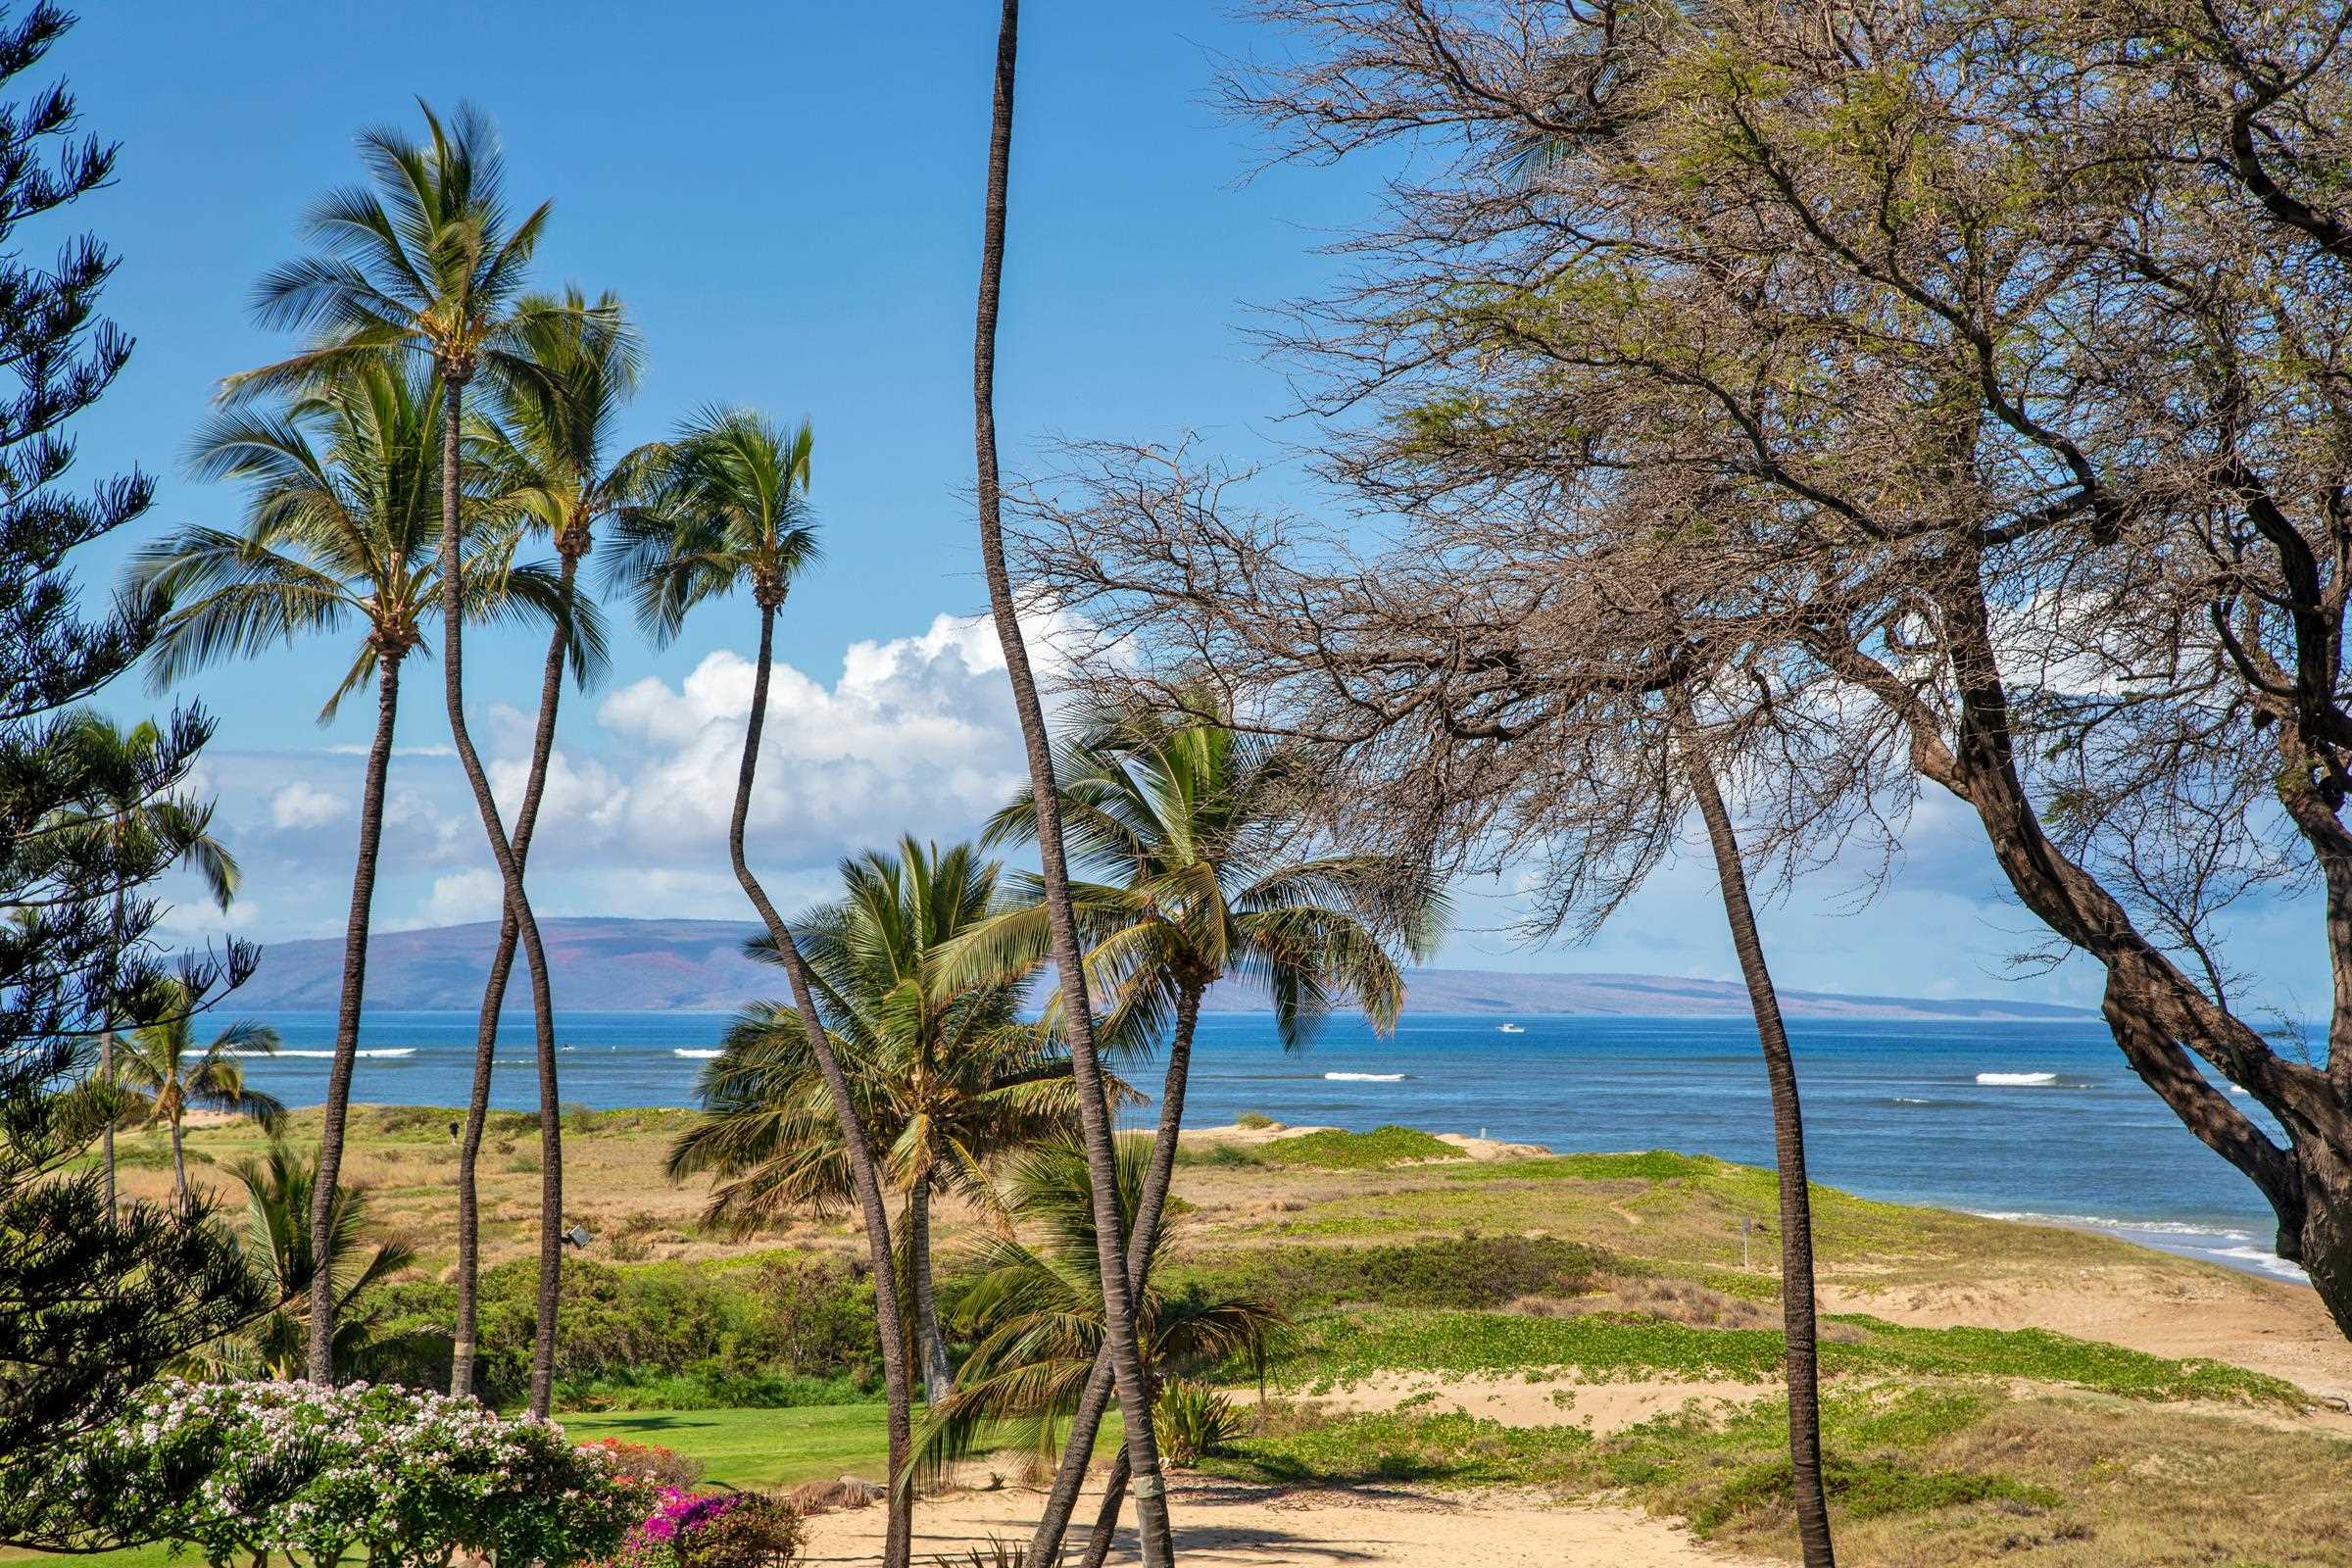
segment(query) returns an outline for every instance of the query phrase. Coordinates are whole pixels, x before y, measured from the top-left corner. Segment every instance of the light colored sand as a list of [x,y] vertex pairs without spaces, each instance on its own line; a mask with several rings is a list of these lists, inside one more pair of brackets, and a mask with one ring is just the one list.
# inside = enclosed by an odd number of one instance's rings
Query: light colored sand
[[[1184,1129],[1182,1140],[1196,1145],[1219,1143],[1245,1147],[1252,1147],[1314,1133],[1341,1130],[1332,1126],[1310,1125],[1248,1128],[1232,1125]],[[1544,1146],[1489,1139],[1446,1131],[1431,1136],[1461,1151],[1467,1156],[1481,1161],[1542,1156],[1552,1152]]]
[[[1550,1503],[1535,1494],[1506,1490],[1445,1494],[1401,1487],[1356,1489],[1344,1494],[1186,1480],[1171,1485],[1171,1508],[1182,1561],[1200,1568],[1317,1568],[1411,1565],[1416,1568],[1734,1568],[1763,1561],[1699,1546],[1681,1529],[1630,1509]],[[1041,1499],[1034,1491],[1011,1489],[926,1498],[916,1514],[916,1558],[987,1548],[991,1537],[1025,1544]],[[815,1517],[801,1562],[872,1563],[885,1526],[881,1509],[871,1508]],[[1131,1531],[1121,1530],[1108,1561],[1122,1565],[1138,1562]],[[1081,1502],[1079,1521],[1091,1521],[1098,1499],[1091,1492]],[[1072,1531],[1072,1545],[1083,1544],[1084,1527]]]
[[2079,1278],[2010,1279],[1960,1285],[1871,1288],[1866,1280],[1826,1279],[1822,1292],[1825,1310],[1866,1312],[1898,1322],[1935,1328],[1962,1324],[2004,1329],[2034,1327],[2116,1344],[2165,1357],[2218,1359],[2282,1378],[2319,1396],[2352,1399],[2352,1348],[2309,1288],[2284,1282],[2271,1282],[2216,1269],[2190,1273],[2103,1269]]
[[1522,1376],[1476,1375],[1447,1379],[1426,1374],[1382,1373],[1358,1380],[1347,1387],[1300,1400],[1333,1413],[1393,1410],[1405,1405],[1431,1413],[1465,1413],[1514,1426],[1577,1425],[1599,1437],[1613,1434],[1694,1401],[1711,1415],[1784,1392],[1781,1385],[1718,1381],[1658,1381],[1592,1384],[1564,1379],[1530,1381]]

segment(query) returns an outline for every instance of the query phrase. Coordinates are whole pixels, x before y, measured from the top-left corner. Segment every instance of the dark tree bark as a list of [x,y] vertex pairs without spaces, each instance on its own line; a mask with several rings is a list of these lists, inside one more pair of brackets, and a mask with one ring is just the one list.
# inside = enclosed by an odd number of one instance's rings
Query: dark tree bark
[[975,322],[974,420],[981,544],[992,611],[1022,730],[1037,813],[1037,833],[1053,954],[1064,992],[1063,1010],[1092,1187],[1107,1346],[1125,1420],[1125,1444],[1134,1481],[1143,1563],[1155,1568],[1174,1560],[1164,1483],[1151,1419],[1149,1387],[1137,1338],[1122,1218],[1118,1207],[1112,1132],[1069,890],[1050,739],[1023,637],[1003,545],[1000,475],[993,404],[995,347],[1004,260],[1019,0],[1005,0],[1002,8],[989,151],[982,263]]
[[1809,1198],[1798,1087],[1792,1056],[1760,941],[1735,830],[1709,765],[1686,751],[1684,768],[1706,828],[1718,873],[1719,889],[1757,1026],[1773,1106],[1779,1193],[1789,1450],[1798,1533],[1805,1568],[1834,1568],[1834,1551],[1823,1482],[1819,1423],[1816,1298]]
[[[1162,1221],[1176,1156],[1189,1079],[1189,1065],[1204,986],[1188,984],[1179,991],[1152,1151],[1139,1195],[1135,1225],[1128,1251],[1128,1272],[1134,1294],[1140,1299],[1149,1280],[1149,1263]],[[1082,1394],[1029,1554],[1032,1562],[1056,1562],[1089,1467],[1101,1422],[1108,1407],[1114,1386],[1107,1345],[1100,1352]],[[1114,1459],[1108,1489],[1093,1539],[1106,1543],[1118,1517],[1130,1471],[1123,1451]]]
[[[457,1183],[457,1301],[451,1382],[452,1396],[472,1395],[478,1312],[478,1156],[485,1122],[501,1015],[519,940],[519,924],[511,906],[502,911],[501,927],[477,1024],[477,1048],[467,1108],[462,1133]],[[545,663],[533,748],[523,797],[517,808],[512,850],[518,870],[525,870],[553,749],[580,554],[560,540],[560,621],[552,634]]]
[[331,1213],[340,1168],[361,1016],[372,897],[377,868],[387,774],[396,724],[400,668],[406,649],[378,646],[378,715],[365,769],[359,842],[349,909],[335,1042],[323,1110],[311,1220],[314,1274],[310,1295],[305,1377],[318,1385],[332,1383],[331,1353],[335,1304],[331,1284]]
[[908,1568],[911,1551],[911,1491],[896,1483],[906,1470],[911,1453],[911,1395],[889,1217],[873,1152],[849,1083],[815,1006],[813,982],[790,930],[749,865],[744,842],[769,688],[774,622],[782,595],[759,586],[760,639],[753,695],[729,833],[729,852],[737,879],[762,920],[787,972],[791,993],[832,1102],[867,1235],[887,1404],[888,1520],[882,1568]]
[[1129,1478],[1127,1458],[1123,1448],[1112,1457],[1105,1480],[1105,1490],[1080,1561],[1080,1568],[1102,1568],[1113,1544]]
[[466,377],[445,366],[442,495],[443,522],[440,552],[445,704],[454,746],[470,788],[502,880],[506,906],[516,921],[531,982],[537,1054],[542,1185],[537,1317],[528,1404],[530,1416],[545,1420],[551,1408],[555,1347],[561,1289],[563,1178],[560,1102],[546,958],[517,859],[504,829],[495,798],[471,739],[464,711],[460,522],[461,410]]

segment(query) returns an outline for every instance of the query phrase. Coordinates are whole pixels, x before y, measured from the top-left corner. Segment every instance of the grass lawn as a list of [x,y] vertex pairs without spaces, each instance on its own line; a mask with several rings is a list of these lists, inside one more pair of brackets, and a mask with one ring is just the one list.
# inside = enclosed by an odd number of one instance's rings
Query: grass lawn
[[743,1487],[776,1487],[854,1474],[879,1482],[886,1471],[885,1410],[879,1403],[780,1409],[720,1409],[556,1414],[567,1435],[576,1441],[604,1438],[664,1446],[704,1462],[708,1480]]

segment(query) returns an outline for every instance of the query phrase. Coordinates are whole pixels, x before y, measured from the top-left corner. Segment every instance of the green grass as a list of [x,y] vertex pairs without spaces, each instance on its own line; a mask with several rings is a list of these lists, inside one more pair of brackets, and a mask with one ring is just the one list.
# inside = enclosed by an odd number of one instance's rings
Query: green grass
[[[1288,1385],[1311,1388],[1356,1380],[1384,1371],[1419,1371],[1453,1375],[1526,1373],[1572,1367],[1587,1381],[1627,1381],[1659,1374],[1693,1380],[1768,1381],[1780,1374],[1785,1345],[1779,1330],[1700,1328],[1646,1315],[1617,1312],[1565,1317],[1539,1317],[1484,1312],[1376,1308],[1308,1318],[1277,1371]],[[2209,1399],[2300,1408],[2306,1401],[2300,1392],[2280,1380],[2212,1360],[2174,1360],[2040,1330],[1931,1329],[1902,1327],[1860,1315],[1833,1318],[1861,1336],[1821,1346],[1823,1371],[1832,1375],[1898,1375],[2023,1379],[2063,1384],[2142,1400]]]
[[557,1419],[574,1442],[604,1437],[667,1447],[705,1463],[707,1480],[741,1487],[778,1487],[852,1474],[882,1481],[888,1464],[884,1410],[879,1403],[776,1409],[717,1409],[627,1412],[558,1413]]
[[1371,1169],[1417,1161],[1465,1159],[1462,1152],[1427,1133],[1391,1124],[1363,1134],[1334,1129],[1270,1141],[1253,1149],[1263,1163],[1280,1167],[1309,1167],[1327,1169]]

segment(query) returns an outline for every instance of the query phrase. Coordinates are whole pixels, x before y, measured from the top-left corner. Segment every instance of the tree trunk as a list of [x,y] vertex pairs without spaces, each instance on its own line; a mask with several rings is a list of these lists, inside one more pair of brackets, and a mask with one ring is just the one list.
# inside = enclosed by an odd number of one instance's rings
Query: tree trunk
[[[1160,1228],[1173,1172],[1189,1080],[1189,1062],[1205,984],[1186,984],[1179,990],[1153,1147],[1139,1196],[1135,1227],[1128,1250],[1128,1276],[1139,1299],[1149,1280],[1149,1264]],[[1114,1387],[1107,1344],[1100,1350],[1082,1395],[1028,1555],[1031,1562],[1056,1562],[1084,1483],[1102,1416],[1106,1413]],[[1119,1480],[1112,1494],[1123,1494],[1128,1473],[1123,1452],[1113,1465]],[[1111,1522],[1115,1523],[1118,1507],[1107,1503]]]
[[[477,1023],[477,1048],[470,1094],[462,1135],[457,1185],[457,1326],[453,1340],[452,1396],[471,1396],[478,1312],[478,1195],[476,1174],[494,1064],[500,1020],[519,938],[519,924],[511,906],[503,909],[500,933]],[[515,822],[512,851],[518,870],[525,870],[552,754],[579,559],[577,552],[562,550],[559,581],[560,622],[552,634],[545,662],[539,710],[529,770]]]
[[918,1182],[910,1193],[907,1212],[909,1229],[908,1250],[918,1351],[926,1400],[934,1406],[947,1396],[953,1381],[946,1340],[941,1328],[935,1292],[930,1222],[930,1192],[927,1182]]
[[1054,958],[1064,993],[1064,1015],[1093,1194],[1106,1339],[1125,1423],[1125,1444],[1134,1480],[1142,1561],[1149,1568],[1173,1562],[1173,1545],[1126,1264],[1126,1234],[1117,1200],[1112,1131],[1070,896],[1049,735],[1023,638],[1003,547],[999,466],[993,405],[995,346],[1005,239],[1008,172],[1018,24],[1018,0],[1003,0],[997,57],[985,210],[983,256],[975,321],[974,397],[979,528],[992,610],[1022,729],[1037,815],[1037,837]]
[[[110,931],[111,937],[109,982],[100,1037],[99,1081],[111,1092],[115,1081],[115,1007],[125,937],[124,904],[126,892],[118,872],[110,909]],[[105,1209],[111,1216],[118,1209],[118,1168],[116,1139],[116,1117],[110,1113],[102,1131]],[[118,867],[123,853],[119,825],[113,843]]]
[[174,1200],[183,1207],[188,1200],[188,1187],[181,1121],[179,1117],[174,1116],[169,1121],[174,1170]]
[[1105,1491],[1080,1562],[1080,1568],[1102,1568],[1112,1545],[1127,1488],[1129,1473],[1126,1455],[1122,1448],[1112,1459],[1105,1482]]
[[366,763],[358,850],[349,910],[335,1042],[323,1110],[311,1220],[314,1276],[310,1288],[306,1379],[317,1384],[330,1384],[335,1303],[331,1287],[331,1215],[339,1172],[361,1017],[369,922],[381,833],[386,779],[395,731],[402,650],[379,650],[377,721]]
[[911,1490],[899,1484],[911,1453],[911,1394],[889,1220],[875,1160],[852,1090],[814,1004],[814,986],[791,932],[749,866],[745,848],[746,828],[768,695],[776,604],[762,601],[753,696],[729,834],[730,857],[737,878],[766,927],[786,970],[793,999],[832,1101],[867,1235],[887,1404],[888,1518],[882,1568],[908,1568],[911,1550]]
[[545,955],[521,875],[464,713],[460,524],[460,435],[464,378],[445,369],[441,538],[440,553],[445,704],[455,749],[473,795],[501,877],[506,905],[515,917],[530,977],[538,1061],[542,1193],[537,1320],[528,1407],[531,1418],[545,1420],[551,1408],[554,1355],[561,1284],[562,1172],[561,1121],[552,1022],[552,1004]]
[[1809,1200],[1798,1086],[1791,1054],[1757,931],[1737,837],[1712,772],[1705,761],[1686,750],[1684,764],[1712,847],[1722,900],[1757,1025],[1773,1106],[1779,1189],[1789,1446],[1798,1535],[1805,1568],[1834,1568],[1834,1551],[1822,1477],[1819,1422],[1816,1304]]

